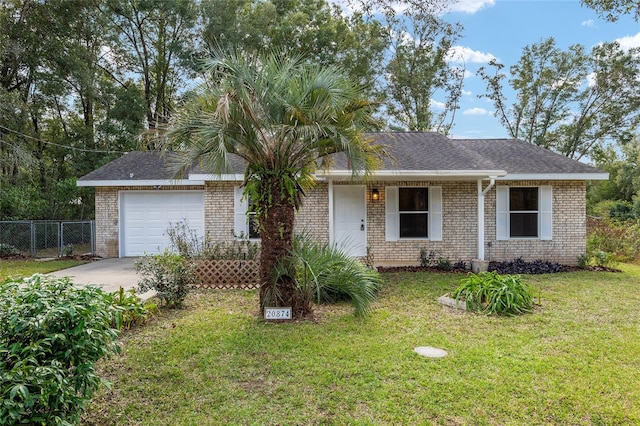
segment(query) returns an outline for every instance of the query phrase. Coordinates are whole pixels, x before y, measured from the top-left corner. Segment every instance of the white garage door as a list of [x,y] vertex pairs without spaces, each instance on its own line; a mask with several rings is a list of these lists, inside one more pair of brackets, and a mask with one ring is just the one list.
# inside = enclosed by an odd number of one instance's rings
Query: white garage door
[[120,195],[120,221],[121,225],[120,240],[120,256],[125,257],[159,253],[171,244],[166,231],[171,225],[181,221],[186,221],[190,229],[195,231],[200,238],[204,235],[204,195],[202,191],[122,191]]

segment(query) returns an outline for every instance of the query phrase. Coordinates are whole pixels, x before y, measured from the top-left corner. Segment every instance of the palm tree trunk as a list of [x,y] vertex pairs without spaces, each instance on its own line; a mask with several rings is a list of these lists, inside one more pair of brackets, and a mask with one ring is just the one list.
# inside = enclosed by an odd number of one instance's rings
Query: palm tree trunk
[[[260,303],[262,314],[265,307],[291,307],[293,318],[303,317],[308,313],[309,309],[297,292],[294,267],[288,260],[293,248],[293,232],[295,213],[294,202],[281,192],[279,182],[273,181],[270,185],[265,182],[263,188],[269,188],[271,203],[260,218],[261,228],[260,277],[261,281],[260,294]],[[277,267],[279,272],[275,273]]]

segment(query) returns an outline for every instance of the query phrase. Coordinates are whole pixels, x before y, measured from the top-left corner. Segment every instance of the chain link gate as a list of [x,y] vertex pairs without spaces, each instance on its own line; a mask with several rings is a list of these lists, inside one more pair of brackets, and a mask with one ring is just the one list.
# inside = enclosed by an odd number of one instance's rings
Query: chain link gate
[[0,221],[0,245],[3,254],[10,254],[11,252],[36,258],[65,256],[89,254],[95,255],[95,221],[51,221],[43,220],[41,221]]

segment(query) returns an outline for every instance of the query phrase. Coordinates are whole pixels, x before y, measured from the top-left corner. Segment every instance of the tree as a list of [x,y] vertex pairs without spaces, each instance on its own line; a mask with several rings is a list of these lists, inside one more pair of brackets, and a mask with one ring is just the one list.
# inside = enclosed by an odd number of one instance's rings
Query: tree
[[485,67],[478,71],[488,86],[486,97],[493,101],[496,114],[512,138],[519,138],[531,143],[551,149],[571,158],[580,159],[586,156],[597,156],[609,143],[624,144],[632,138],[640,121],[640,49],[622,50],[618,43],[604,43],[593,48],[589,55],[582,45],[573,45],[566,51],[557,48],[552,37],[540,43],[525,47],[518,63],[510,68],[509,84],[518,99],[510,105],[502,85],[507,76],[503,71],[504,65],[491,61],[496,73],[490,75]]
[[640,5],[637,0],[582,0],[582,4],[595,10],[599,15],[604,17],[613,23],[619,19],[620,15],[633,14],[635,20],[638,21],[640,17]]
[[113,45],[114,52],[129,71],[139,76],[143,87],[147,124],[148,129],[153,131],[167,122],[176,103],[179,89],[185,87],[185,76],[189,73],[187,68],[180,69],[180,65],[186,61],[193,48],[194,29],[197,16],[197,7],[193,0],[106,0],[106,12],[110,15],[116,40]]
[[214,51],[221,46],[254,51],[268,49],[281,51],[294,55],[304,55],[307,61],[325,65],[336,65],[341,67],[354,79],[372,91],[377,74],[382,68],[383,52],[387,45],[385,30],[376,22],[365,22],[361,13],[354,13],[347,17],[342,14],[338,6],[329,4],[323,0],[203,0],[202,11],[203,24],[202,37],[207,48]]
[[218,53],[208,64],[210,83],[199,88],[198,92],[172,119],[167,135],[168,146],[181,148],[184,168],[197,161],[220,173],[227,171],[229,154],[234,154],[246,161],[245,192],[255,204],[261,234],[260,275],[260,306],[291,306],[295,316],[304,316],[311,308],[302,302],[296,290],[294,267],[286,262],[293,248],[294,212],[300,207],[305,190],[313,186],[313,175],[320,161],[326,166],[331,160],[331,154],[345,153],[355,176],[369,173],[379,164],[382,149],[364,138],[361,129],[371,122],[371,103],[361,98],[361,88],[349,81],[337,68],[310,64],[299,57],[287,57],[278,53],[253,54],[237,53]]
[[452,64],[451,51],[463,31],[461,24],[447,22],[441,16],[450,3],[445,0],[415,0],[395,2],[389,2],[385,0],[351,0],[350,4],[360,12],[371,23],[376,23],[384,28],[387,44],[384,56],[386,58],[378,76],[380,98],[384,100],[386,113],[390,120],[391,126],[422,131],[437,131],[447,135],[452,127],[462,91],[464,68]]

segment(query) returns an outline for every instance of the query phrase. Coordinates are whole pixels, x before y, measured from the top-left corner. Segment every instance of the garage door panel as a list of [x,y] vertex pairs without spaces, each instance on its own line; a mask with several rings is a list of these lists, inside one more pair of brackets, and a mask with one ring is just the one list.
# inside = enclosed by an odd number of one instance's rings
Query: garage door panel
[[136,191],[121,192],[120,210],[121,226],[121,256],[136,256],[159,253],[171,245],[166,230],[179,222],[186,221],[190,229],[195,231],[200,236],[204,235],[204,196],[202,191],[156,191],[152,192]]

